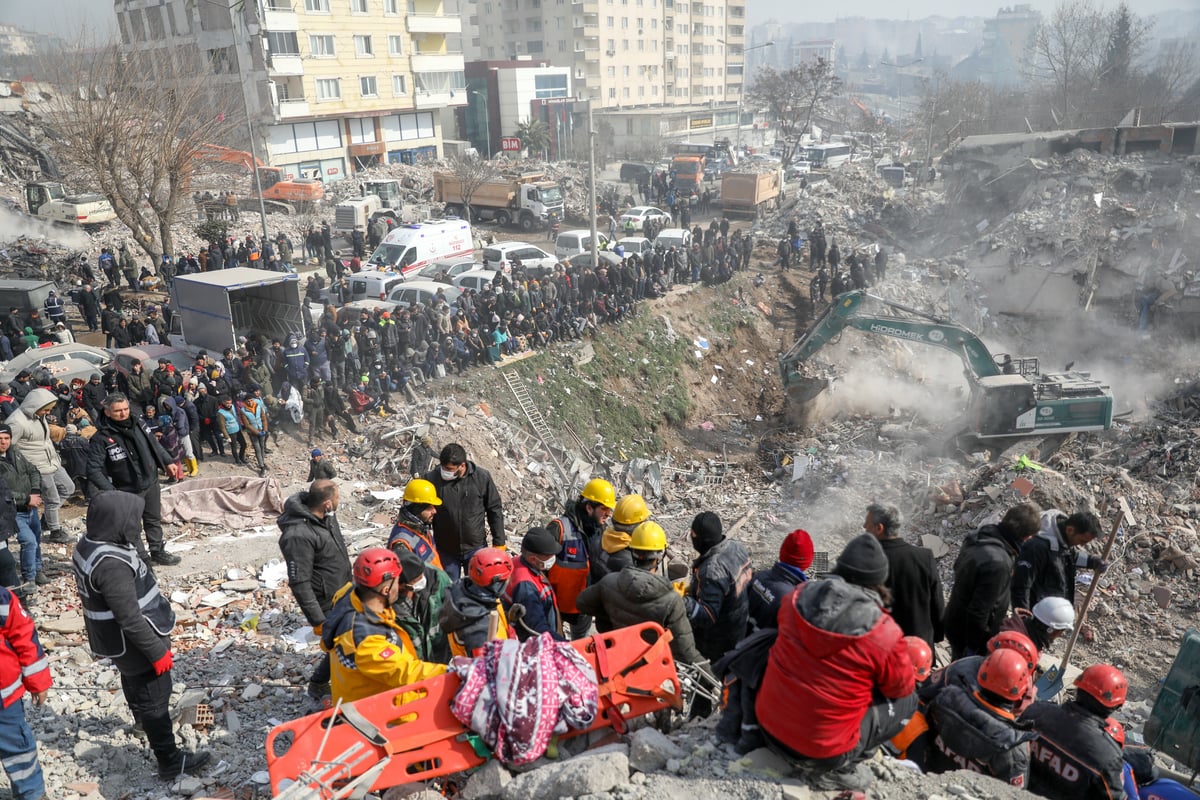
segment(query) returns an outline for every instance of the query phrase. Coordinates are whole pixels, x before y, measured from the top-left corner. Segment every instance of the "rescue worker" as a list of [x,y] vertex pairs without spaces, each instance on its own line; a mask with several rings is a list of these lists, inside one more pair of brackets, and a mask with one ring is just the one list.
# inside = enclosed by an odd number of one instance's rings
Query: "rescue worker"
[[796,529],[781,542],[778,561],[770,569],[755,571],[747,591],[751,629],[775,628],[782,599],[799,585],[809,580],[805,571],[810,567],[814,557],[814,547],[810,535],[802,529]]
[[48,658],[41,645],[33,620],[23,607],[17,595],[0,585],[0,684],[4,687],[0,695],[0,762],[9,779],[13,800],[43,800],[47,797],[44,776],[38,757],[37,741],[25,718],[24,696],[27,691],[35,706],[44,707],[52,681]]
[[420,561],[424,574],[410,582],[412,591],[404,594],[393,605],[396,622],[409,636],[415,648],[416,655],[420,660],[437,663],[449,663],[450,651],[447,639],[438,622],[441,610],[453,582],[443,570],[421,560],[414,552],[399,548],[396,554],[402,569],[408,573],[410,561]]
[[310,469],[306,480],[310,482],[314,480],[331,480],[336,479],[337,475],[336,470],[333,465],[324,458],[323,450],[317,448],[313,448],[310,454]]
[[578,595],[579,610],[594,617],[598,631],[605,632],[649,621],[657,623],[672,634],[670,646],[673,657],[677,662],[709,665],[697,649],[682,597],[677,593],[669,580],[657,571],[667,548],[666,535],[662,527],[653,521],[645,521],[633,531],[628,549],[633,560],[632,564],[616,573],[610,573]]
[[511,557],[507,553],[496,548],[483,548],[476,551],[468,564],[467,574],[452,585],[439,614],[439,623],[446,635],[452,655],[476,657],[481,654],[488,641],[516,639],[516,633],[509,624],[500,598],[514,569]]
[[859,764],[873,749],[897,735],[917,708],[914,672],[900,628],[886,612],[888,561],[876,537],[864,533],[847,543],[830,577],[805,583],[787,597],[779,612],[778,638],[772,647],[755,703],[756,716],[769,745],[802,768],[814,773],[815,788],[864,790],[871,782],[870,772]]
[[615,489],[611,483],[601,478],[592,478],[584,486],[579,497],[568,506],[564,514],[550,521],[546,527],[560,543],[555,561],[549,571],[549,580],[554,590],[562,620],[568,624],[571,639],[579,639],[588,635],[592,620],[578,610],[576,602],[578,596],[588,584],[590,575],[589,554],[595,540],[600,539],[616,505]]
[[999,649],[984,658],[976,674],[977,690],[968,691],[955,684],[945,685],[925,711],[933,736],[928,752],[927,772],[937,773],[963,769],[988,775],[1021,789],[1028,784],[1030,744],[1038,735],[1016,725],[1015,709],[1031,686],[1031,670],[1025,658],[1013,650]]
[[905,636],[904,639],[914,671],[914,677],[918,688],[927,682],[931,676],[933,663],[933,654],[932,649],[922,638],[915,636]]
[[408,558],[403,568],[395,553],[387,549],[376,547],[363,551],[355,560],[353,567],[353,588],[340,598],[328,616],[322,634],[322,646],[331,656],[331,685],[334,701],[350,702],[440,675],[446,672],[446,665],[421,661],[408,634],[397,622],[393,607],[403,595],[412,594],[414,584],[425,577],[424,563],[416,558]]
[[629,543],[633,530],[650,518],[650,511],[641,495],[629,494],[619,499],[613,511],[610,525],[599,538],[593,540],[589,555],[590,561],[591,582],[596,583],[608,574],[618,572],[633,563],[633,558],[628,549]]
[[1026,635],[1040,651],[1047,649],[1051,644],[1065,633],[1073,629],[1075,622],[1075,607],[1063,597],[1048,597],[1039,601],[1031,611],[1018,607],[1001,625],[1001,631],[1014,631]]
[[[978,670],[987,656],[1000,650],[1008,650],[1018,653],[1026,662],[1032,676],[1036,670],[1039,659],[1039,650],[1028,636],[1017,631],[1003,630],[988,640],[983,654],[964,657],[929,675],[929,680],[918,691],[922,702],[929,703],[943,687],[949,685],[957,685],[969,694],[975,690]],[[1018,707],[1018,713],[1032,702],[1032,692],[1024,704]]]
[[1053,800],[1118,800],[1124,797],[1122,749],[1106,730],[1106,718],[1124,705],[1128,686],[1126,678],[1120,670],[1108,664],[1097,664],[1086,668],[1075,681],[1076,698],[1060,706],[1050,702],[1035,702],[1021,717],[1021,722],[1031,724],[1038,737],[1031,746],[1030,790]]
[[563,641],[562,622],[553,585],[547,575],[553,568],[562,545],[557,536],[546,528],[537,527],[529,529],[522,541],[520,557],[504,589],[502,600],[508,617],[516,628],[518,638],[522,641],[545,632],[550,633],[555,640]]
[[699,651],[710,661],[718,660],[744,636],[749,618],[749,602],[746,589],[752,576],[752,567],[749,555],[741,544],[724,536],[720,518],[710,510],[697,515],[691,524],[690,535],[693,547],[700,555],[693,562],[685,604]]
[[1039,532],[1023,544],[1015,565],[1012,582],[1012,607],[1020,609],[1032,609],[1037,602],[1046,597],[1065,597],[1073,606],[1076,580],[1076,570],[1080,568],[1090,569],[1101,575],[1109,565],[1098,556],[1090,555],[1082,548],[1102,533],[1100,522],[1093,513],[1082,511],[1069,516],[1055,508],[1042,512]]
[[172,782],[184,774],[194,774],[212,758],[209,752],[181,750],[176,743],[170,712],[173,657],[169,635],[177,620],[169,602],[161,593],[154,574],[139,555],[144,500],[134,493],[108,489],[93,496],[86,512],[86,533],[79,541],[71,559],[90,648],[97,658],[109,658],[118,669],[124,696],[136,723],[140,725],[158,762],[158,776]]
[[424,562],[442,570],[442,563],[434,543],[432,522],[442,504],[432,483],[419,478],[410,481],[406,486],[403,495],[403,501],[387,543],[387,548],[397,552],[406,550],[416,553]]

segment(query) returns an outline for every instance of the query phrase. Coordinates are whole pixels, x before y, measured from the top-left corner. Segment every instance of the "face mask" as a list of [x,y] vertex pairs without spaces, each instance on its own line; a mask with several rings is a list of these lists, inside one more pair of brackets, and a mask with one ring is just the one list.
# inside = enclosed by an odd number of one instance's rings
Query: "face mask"
[[411,589],[415,592],[419,592],[425,589],[427,584],[427,577],[423,574],[417,581],[411,584]]
[[549,558],[542,562],[542,569],[548,571],[553,567],[556,562],[556,556],[550,556]]
[[457,471],[453,470],[448,470],[444,468],[440,468],[440,473],[442,480],[449,481],[457,479],[459,477]]

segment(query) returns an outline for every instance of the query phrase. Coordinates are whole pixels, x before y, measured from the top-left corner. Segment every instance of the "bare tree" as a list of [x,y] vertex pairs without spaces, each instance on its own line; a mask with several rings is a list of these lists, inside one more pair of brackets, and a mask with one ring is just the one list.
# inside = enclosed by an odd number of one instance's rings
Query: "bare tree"
[[156,260],[160,253],[174,253],[172,226],[180,213],[193,209],[187,196],[197,160],[197,152],[205,141],[221,141],[244,115],[226,91],[209,90],[211,67],[193,50],[170,48],[127,50],[114,45],[95,49],[78,47],[58,59],[53,67],[60,91],[54,99],[53,126],[61,159],[75,165],[111,203],[120,221],[131,230],[138,246]]
[[842,83],[828,61],[819,58],[815,61],[791,67],[785,70],[777,70],[771,67],[762,68],[748,90],[746,103],[753,107],[764,108],[782,135],[784,144],[783,163],[789,164],[799,144],[800,136],[810,129],[814,116],[826,112],[829,102],[840,92]]
[[1189,115],[1177,116],[1185,107],[1188,89],[1200,80],[1200,52],[1195,42],[1177,39],[1162,43],[1152,69],[1146,77],[1141,88],[1142,107],[1148,110],[1152,119],[1159,122],[1171,119],[1196,119]]
[[480,187],[498,177],[499,172],[494,162],[481,158],[476,154],[457,157],[451,161],[451,172],[460,183],[460,192],[467,220],[472,220],[471,201]]

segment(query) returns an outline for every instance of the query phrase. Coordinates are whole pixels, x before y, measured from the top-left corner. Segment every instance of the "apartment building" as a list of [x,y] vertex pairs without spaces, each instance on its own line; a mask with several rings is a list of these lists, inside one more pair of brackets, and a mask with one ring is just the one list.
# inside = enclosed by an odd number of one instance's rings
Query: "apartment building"
[[214,83],[242,93],[254,129],[258,156],[293,177],[318,177],[328,183],[380,162],[413,162],[441,156],[443,117],[466,102],[463,53],[457,48],[461,25],[458,16],[447,14],[444,0],[245,0],[239,3],[211,0],[114,0],[123,44],[132,48],[181,47],[197,49],[212,67]]

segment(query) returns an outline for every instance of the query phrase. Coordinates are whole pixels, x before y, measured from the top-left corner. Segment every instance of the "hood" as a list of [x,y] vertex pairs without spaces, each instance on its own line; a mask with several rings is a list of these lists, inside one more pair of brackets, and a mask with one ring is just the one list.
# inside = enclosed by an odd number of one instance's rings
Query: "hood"
[[1051,552],[1056,552],[1066,547],[1066,543],[1063,539],[1058,524],[1059,520],[1067,516],[1059,509],[1049,509],[1042,512],[1040,519],[1040,528],[1037,536],[1049,541]]
[[86,538],[97,541],[136,546],[140,541],[142,530],[142,518],[145,502],[140,496],[132,493],[114,490],[101,492],[93,497],[89,503],[86,518]]
[[1004,534],[1004,530],[997,525],[985,525],[966,536],[963,543],[963,548],[969,545],[1001,547],[1014,555],[1020,550],[1020,543],[1009,540]]
[[38,410],[50,404],[57,403],[58,399],[56,395],[48,389],[41,388],[37,388],[30,391],[26,398],[21,402],[20,408],[26,415],[32,418]]
[[452,585],[444,597],[444,602],[439,612],[439,623],[445,631],[456,631],[488,615],[496,606],[497,598],[487,598],[483,592],[468,580],[463,580]]
[[819,658],[824,658],[847,647],[854,646],[859,639],[872,631],[884,615],[879,596],[867,589],[847,583],[837,575],[822,580],[806,582],[798,591],[795,600],[800,615],[799,636],[806,649]]
[[176,400],[173,396],[168,396],[164,398],[164,405],[170,412],[174,412],[178,407]]
[[1014,727],[1011,721],[1003,719],[998,711],[990,711],[971,693],[956,685],[948,685],[936,697],[932,710],[939,732],[951,741],[955,752],[968,759],[989,760],[1001,752],[1009,750],[1023,743],[1037,738],[1037,734]]
[[611,554],[628,548],[631,540],[631,534],[614,528],[609,528],[602,534],[601,545],[604,552]]
[[674,590],[670,582],[664,577],[636,567],[628,567],[618,573],[617,584],[621,593],[625,598],[641,603],[647,603],[658,599]]
[[277,519],[277,524],[281,529],[288,525],[300,523],[325,527],[325,521],[316,517],[306,506],[307,492],[299,492],[288,497],[285,503],[284,510]]

